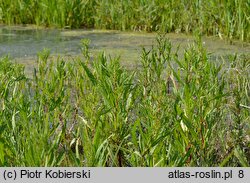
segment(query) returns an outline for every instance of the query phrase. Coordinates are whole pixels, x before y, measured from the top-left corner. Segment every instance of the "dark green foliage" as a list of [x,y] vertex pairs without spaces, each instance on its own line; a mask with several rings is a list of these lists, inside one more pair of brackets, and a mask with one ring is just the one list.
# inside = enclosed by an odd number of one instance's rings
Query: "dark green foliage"
[[190,33],[199,31],[200,33],[208,35],[216,35],[220,37],[231,39],[238,39],[242,41],[250,41],[250,24],[249,20],[250,12],[250,8],[249,0],[209,0],[205,1],[197,0],[192,1],[188,0],[124,0],[120,1],[108,0],[0,0],[0,22],[6,24],[33,24],[45,26],[53,26],[65,28],[80,28],[78,27],[92,28],[126,30],[152,31],[171,32],[183,32]]

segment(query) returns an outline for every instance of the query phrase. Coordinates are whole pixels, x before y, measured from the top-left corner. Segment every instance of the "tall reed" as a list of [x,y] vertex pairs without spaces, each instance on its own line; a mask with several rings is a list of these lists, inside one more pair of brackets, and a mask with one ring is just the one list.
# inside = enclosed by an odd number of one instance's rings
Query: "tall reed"
[[250,30],[249,9],[250,5],[248,0],[234,0],[230,1],[224,0],[211,0],[205,1],[197,0],[193,1],[181,0],[136,0],[134,1],[128,0],[119,1],[107,0],[42,0],[0,0],[0,22],[6,24],[33,24],[45,26],[51,26],[71,28],[78,28],[80,27],[91,28],[127,30],[152,31],[175,32],[181,32],[190,33],[198,31],[203,34],[210,35],[214,35],[232,40],[237,39],[249,42],[250,38]]

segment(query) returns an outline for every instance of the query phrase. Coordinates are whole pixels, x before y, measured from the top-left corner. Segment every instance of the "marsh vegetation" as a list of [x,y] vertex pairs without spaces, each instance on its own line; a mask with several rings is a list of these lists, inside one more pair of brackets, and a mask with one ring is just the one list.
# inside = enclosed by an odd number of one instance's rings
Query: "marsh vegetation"
[[[0,0],[0,23],[9,25],[18,24],[32,24],[36,26],[56,28],[85,28],[154,32],[161,32],[155,40],[155,44],[151,47],[143,48],[135,61],[130,59],[129,54],[126,58],[131,65],[124,65],[119,56],[110,56],[103,51],[93,54],[88,39],[78,40],[81,45],[81,56],[52,56],[47,48],[37,54],[37,58],[31,58],[32,64],[23,65],[16,63],[8,56],[1,55],[0,62],[0,166],[121,166],[131,167],[202,166],[250,166],[250,55],[246,47],[239,53],[216,57],[207,51],[201,39],[204,34],[229,40],[232,45],[238,39],[242,47],[250,42],[249,9],[250,5],[248,0],[211,0],[205,1],[167,0],[138,0],[132,1],[94,0],[90,1],[74,0]],[[193,34],[195,42],[184,49],[172,44],[163,34],[170,32]],[[24,71],[26,67],[32,68],[28,74]]]
[[192,1],[186,0],[127,0],[120,1],[108,0],[19,0],[0,0],[0,23],[9,24],[35,24],[39,26],[70,28],[78,28],[83,27],[88,28],[107,29],[128,30],[151,31],[174,32],[181,32],[190,33],[198,31],[206,35],[216,35],[222,38],[233,39],[238,39],[242,41],[250,41],[249,0],[206,0],[208,1],[196,0]]
[[27,77],[22,66],[11,63],[7,57],[0,60],[0,162],[1,166],[249,166],[250,156],[249,141],[250,99],[250,61],[248,55],[232,56],[227,62],[211,60],[206,51],[199,42],[187,49],[181,59],[178,51],[172,52],[172,43],[160,36],[157,40],[158,44],[150,50],[143,49],[141,53],[141,67],[130,71],[120,65],[119,58],[110,58],[101,53],[91,61],[88,49],[88,41],[82,40],[82,52],[84,59],[74,59],[67,61],[60,57],[54,60],[49,59],[49,52],[45,51],[38,53],[37,65],[31,78]]

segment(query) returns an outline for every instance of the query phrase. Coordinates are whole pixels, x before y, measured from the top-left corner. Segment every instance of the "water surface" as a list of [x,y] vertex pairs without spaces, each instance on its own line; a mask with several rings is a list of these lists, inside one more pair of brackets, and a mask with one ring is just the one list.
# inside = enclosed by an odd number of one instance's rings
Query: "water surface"
[[[16,61],[30,67],[35,63],[37,53],[45,48],[49,49],[52,55],[73,56],[81,55],[80,42],[81,39],[88,39],[91,41],[90,46],[90,50],[93,55],[98,54],[98,52],[104,51],[112,56],[120,56],[122,61],[124,64],[133,66],[138,64],[142,47],[150,48],[156,43],[155,39],[157,35],[156,33],[125,32],[114,31],[86,30],[69,30],[47,29],[38,29],[31,27],[13,26],[9,27],[5,26],[0,26],[0,56],[8,55]],[[204,46],[214,57],[218,57],[236,53],[241,54],[241,53],[250,54],[250,45],[247,43],[236,43],[230,44],[226,41],[221,40],[215,37],[203,37],[202,40]],[[180,52],[181,52],[194,42],[194,37],[182,34],[172,34],[174,33],[165,35],[169,38],[173,45],[174,49],[180,44]]]

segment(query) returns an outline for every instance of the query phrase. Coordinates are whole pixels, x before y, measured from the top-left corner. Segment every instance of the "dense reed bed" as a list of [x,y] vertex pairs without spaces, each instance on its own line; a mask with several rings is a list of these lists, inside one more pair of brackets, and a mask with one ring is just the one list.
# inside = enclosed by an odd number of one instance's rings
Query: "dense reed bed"
[[155,31],[170,32],[187,32],[185,33],[199,32],[208,35],[216,35],[222,38],[234,39],[238,39],[242,41],[250,41],[250,8],[249,0],[206,0],[208,1],[196,0],[192,1],[186,0],[123,0],[121,1],[107,0],[22,0],[0,0],[0,22],[6,24],[33,24],[45,26],[50,26],[76,28],[82,27],[91,28],[129,30]]
[[82,41],[82,51],[84,59],[74,59],[67,61],[62,58],[51,60],[46,50],[38,54],[37,65],[31,78],[25,75],[23,66],[11,63],[7,57],[0,59],[0,166],[148,166],[249,166],[250,160],[250,64],[249,55],[231,56],[226,61],[220,60],[213,60],[199,42],[186,50],[183,56],[171,51],[172,46],[170,42],[164,38],[157,39],[158,45],[149,50],[143,49],[141,55],[141,67],[133,70],[128,70],[120,64],[119,59],[106,57],[104,53],[94,58],[88,50],[88,41]]

